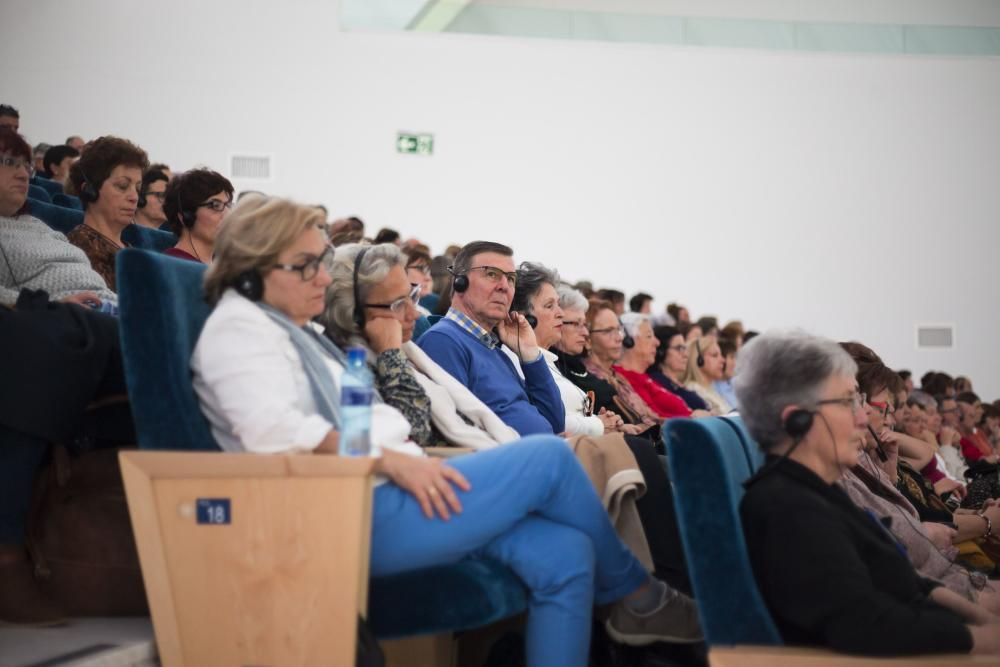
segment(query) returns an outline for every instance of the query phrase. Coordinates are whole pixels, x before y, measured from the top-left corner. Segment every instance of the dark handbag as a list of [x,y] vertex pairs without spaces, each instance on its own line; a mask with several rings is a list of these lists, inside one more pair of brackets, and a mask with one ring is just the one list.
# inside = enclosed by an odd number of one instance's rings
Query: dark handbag
[[385,657],[370,628],[363,617],[358,616],[358,623],[357,644],[356,655],[356,667],[385,667]]
[[118,448],[90,451],[71,458],[63,446],[54,446],[51,463],[43,467],[37,479],[32,509],[28,519],[26,543],[39,585],[71,616],[120,616],[149,615],[148,607],[118,460]]
[[986,500],[993,498],[1000,498],[1000,468],[997,464],[980,460],[975,462],[965,471],[965,476],[968,481],[967,486],[967,494],[962,503],[962,507],[974,509],[980,509]]

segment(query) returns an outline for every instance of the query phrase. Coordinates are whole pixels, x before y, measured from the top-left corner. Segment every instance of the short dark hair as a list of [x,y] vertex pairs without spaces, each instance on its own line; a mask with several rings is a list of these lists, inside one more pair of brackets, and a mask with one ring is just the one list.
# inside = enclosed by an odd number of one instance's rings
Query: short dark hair
[[63,145],[57,145],[49,148],[45,153],[43,159],[43,168],[47,176],[52,176],[51,167],[60,163],[68,157],[80,157],[80,152],[71,146]]
[[719,337],[717,340],[721,353],[724,357],[737,352],[737,345],[734,339],[726,337]]
[[718,318],[714,316],[703,316],[696,321],[694,326],[698,326],[702,331],[707,336],[712,329],[719,330]]
[[158,171],[163,172],[165,176],[166,173],[171,171],[168,165],[164,163],[153,163],[148,166],[148,171]]
[[903,369],[897,371],[897,373],[904,382],[912,377],[911,371]]
[[527,262],[522,262],[517,269],[517,279],[515,291],[511,306],[512,310],[526,314],[531,314],[533,310],[531,302],[543,285],[547,283],[556,288],[559,283],[559,277],[556,271],[548,268],[539,263]]
[[652,296],[643,292],[639,292],[630,298],[629,303],[630,312],[640,312],[644,304],[653,300]]
[[947,394],[949,389],[954,388],[954,381],[948,374],[934,371],[930,371],[921,377],[921,389],[926,392],[934,395],[943,394]]
[[183,226],[180,217],[183,211],[194,212],[200,204],[204,203],[208,198],[220,192],[225,192],[232,202],[234,191],[232,183],[225,177],[219,173],[206,168],[200,168],[191,170],[177,176],[169,182],[164,195],[164,213],[167,218],[167,224],[174,233],[179,235]]
[[960,392],[955,398],[956,401],[960,403],[964,403],[968,405],[973,405],[977,402],[981,402],[980,398],[973,392]]
[[376,245],[384,243],[394,243],[401,237],[398,231],[388,228],[381,228],[379,231],[373,241]]
[[[30,164],[32,160],[32,152],[31,147],[19,133],[8,127],[0,127],[0,153],[8,153],[12,156],[20,156]],[[14,215],[17,216],[28,212],[29,208],[29,200],[25,198],[24,204]]]
[[144,172],[141,184],[141,190],[143,193],[147,192],[150,185],[160,181],[169,183],[170,180],[162,170],[155,168],[152,166]]
[[428,253],[418,249],[409,249],[405,248],[401,250],[406,259],[404,267],[408,269],[413,266],[422,263],[429,268],[432,262],[432,259]]
[[18,110],[12,106],[4,104],[0,104],[0,116],[12,117],[20,119],[20,116]]
[[670,344],[670,340],[678,335],[682,335],[680,331],[677,327],[666,325],[660,325],[653,328],[654,335],[659,341],[655,356],[654,365],[658,366],[662,364],[668,352]]
[[625,294],[618,290],[611,288],[603,288],[597,291],[596,295],[599,299],[611,302],[613,304],[624,303],[625,299]]
[[453,262],[452,269],[455,275],[459,275],[466,274],[472,267],[472,261],[475,256],[485,253],[494,253],[509,257],[513,256],[513,250],[509,247],[499,243],[487,241],[475,241],[465,245],[461,249],[455,256]]
[[[112,136],[103,136],[88,143],[87,149],[80,158],[72,167],[69,174],[69,180],[75,192],[81,193],[84,182],[89,183],[95,191],[99,191],[113,170],[120,165],[139,168],[143,172],[148,166],[148,158],[145,151],[128,140]],[[84,202],[85,208],[88,202]]]

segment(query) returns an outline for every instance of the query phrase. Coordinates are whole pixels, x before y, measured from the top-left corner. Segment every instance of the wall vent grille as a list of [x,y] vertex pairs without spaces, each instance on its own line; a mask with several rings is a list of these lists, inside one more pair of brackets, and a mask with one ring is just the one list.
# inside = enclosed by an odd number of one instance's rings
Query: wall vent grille
[[917,344],[918,348],[953,348],[955,345],[954,327],[951,325],[921,325],[917,327]]
[[231,158],[231,168],[230,172],[235,180],[236,179],[270,180],[271,176],[271,159],[269,156],[251,155],[233,155]]

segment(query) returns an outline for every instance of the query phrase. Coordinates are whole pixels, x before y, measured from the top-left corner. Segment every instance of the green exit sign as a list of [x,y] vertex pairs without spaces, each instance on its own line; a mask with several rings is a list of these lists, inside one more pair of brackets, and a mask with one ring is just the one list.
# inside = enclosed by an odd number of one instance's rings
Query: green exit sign
[[399,132],[396,141],[397,152],[405,154],[432,155],[433,151],[433,134],[415,134]]

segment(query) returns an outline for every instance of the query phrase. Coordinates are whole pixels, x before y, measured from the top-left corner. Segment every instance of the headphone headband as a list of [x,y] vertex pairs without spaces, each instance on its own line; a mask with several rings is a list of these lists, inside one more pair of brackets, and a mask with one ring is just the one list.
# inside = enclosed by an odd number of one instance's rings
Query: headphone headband
[[364,331],[364,316],[363,307],[360,302],[360,292],[358,280],[361,263],[364,256],[371,247],[365,246],[356,254],[353,270],[354,321],[358,328],[359,333]]

